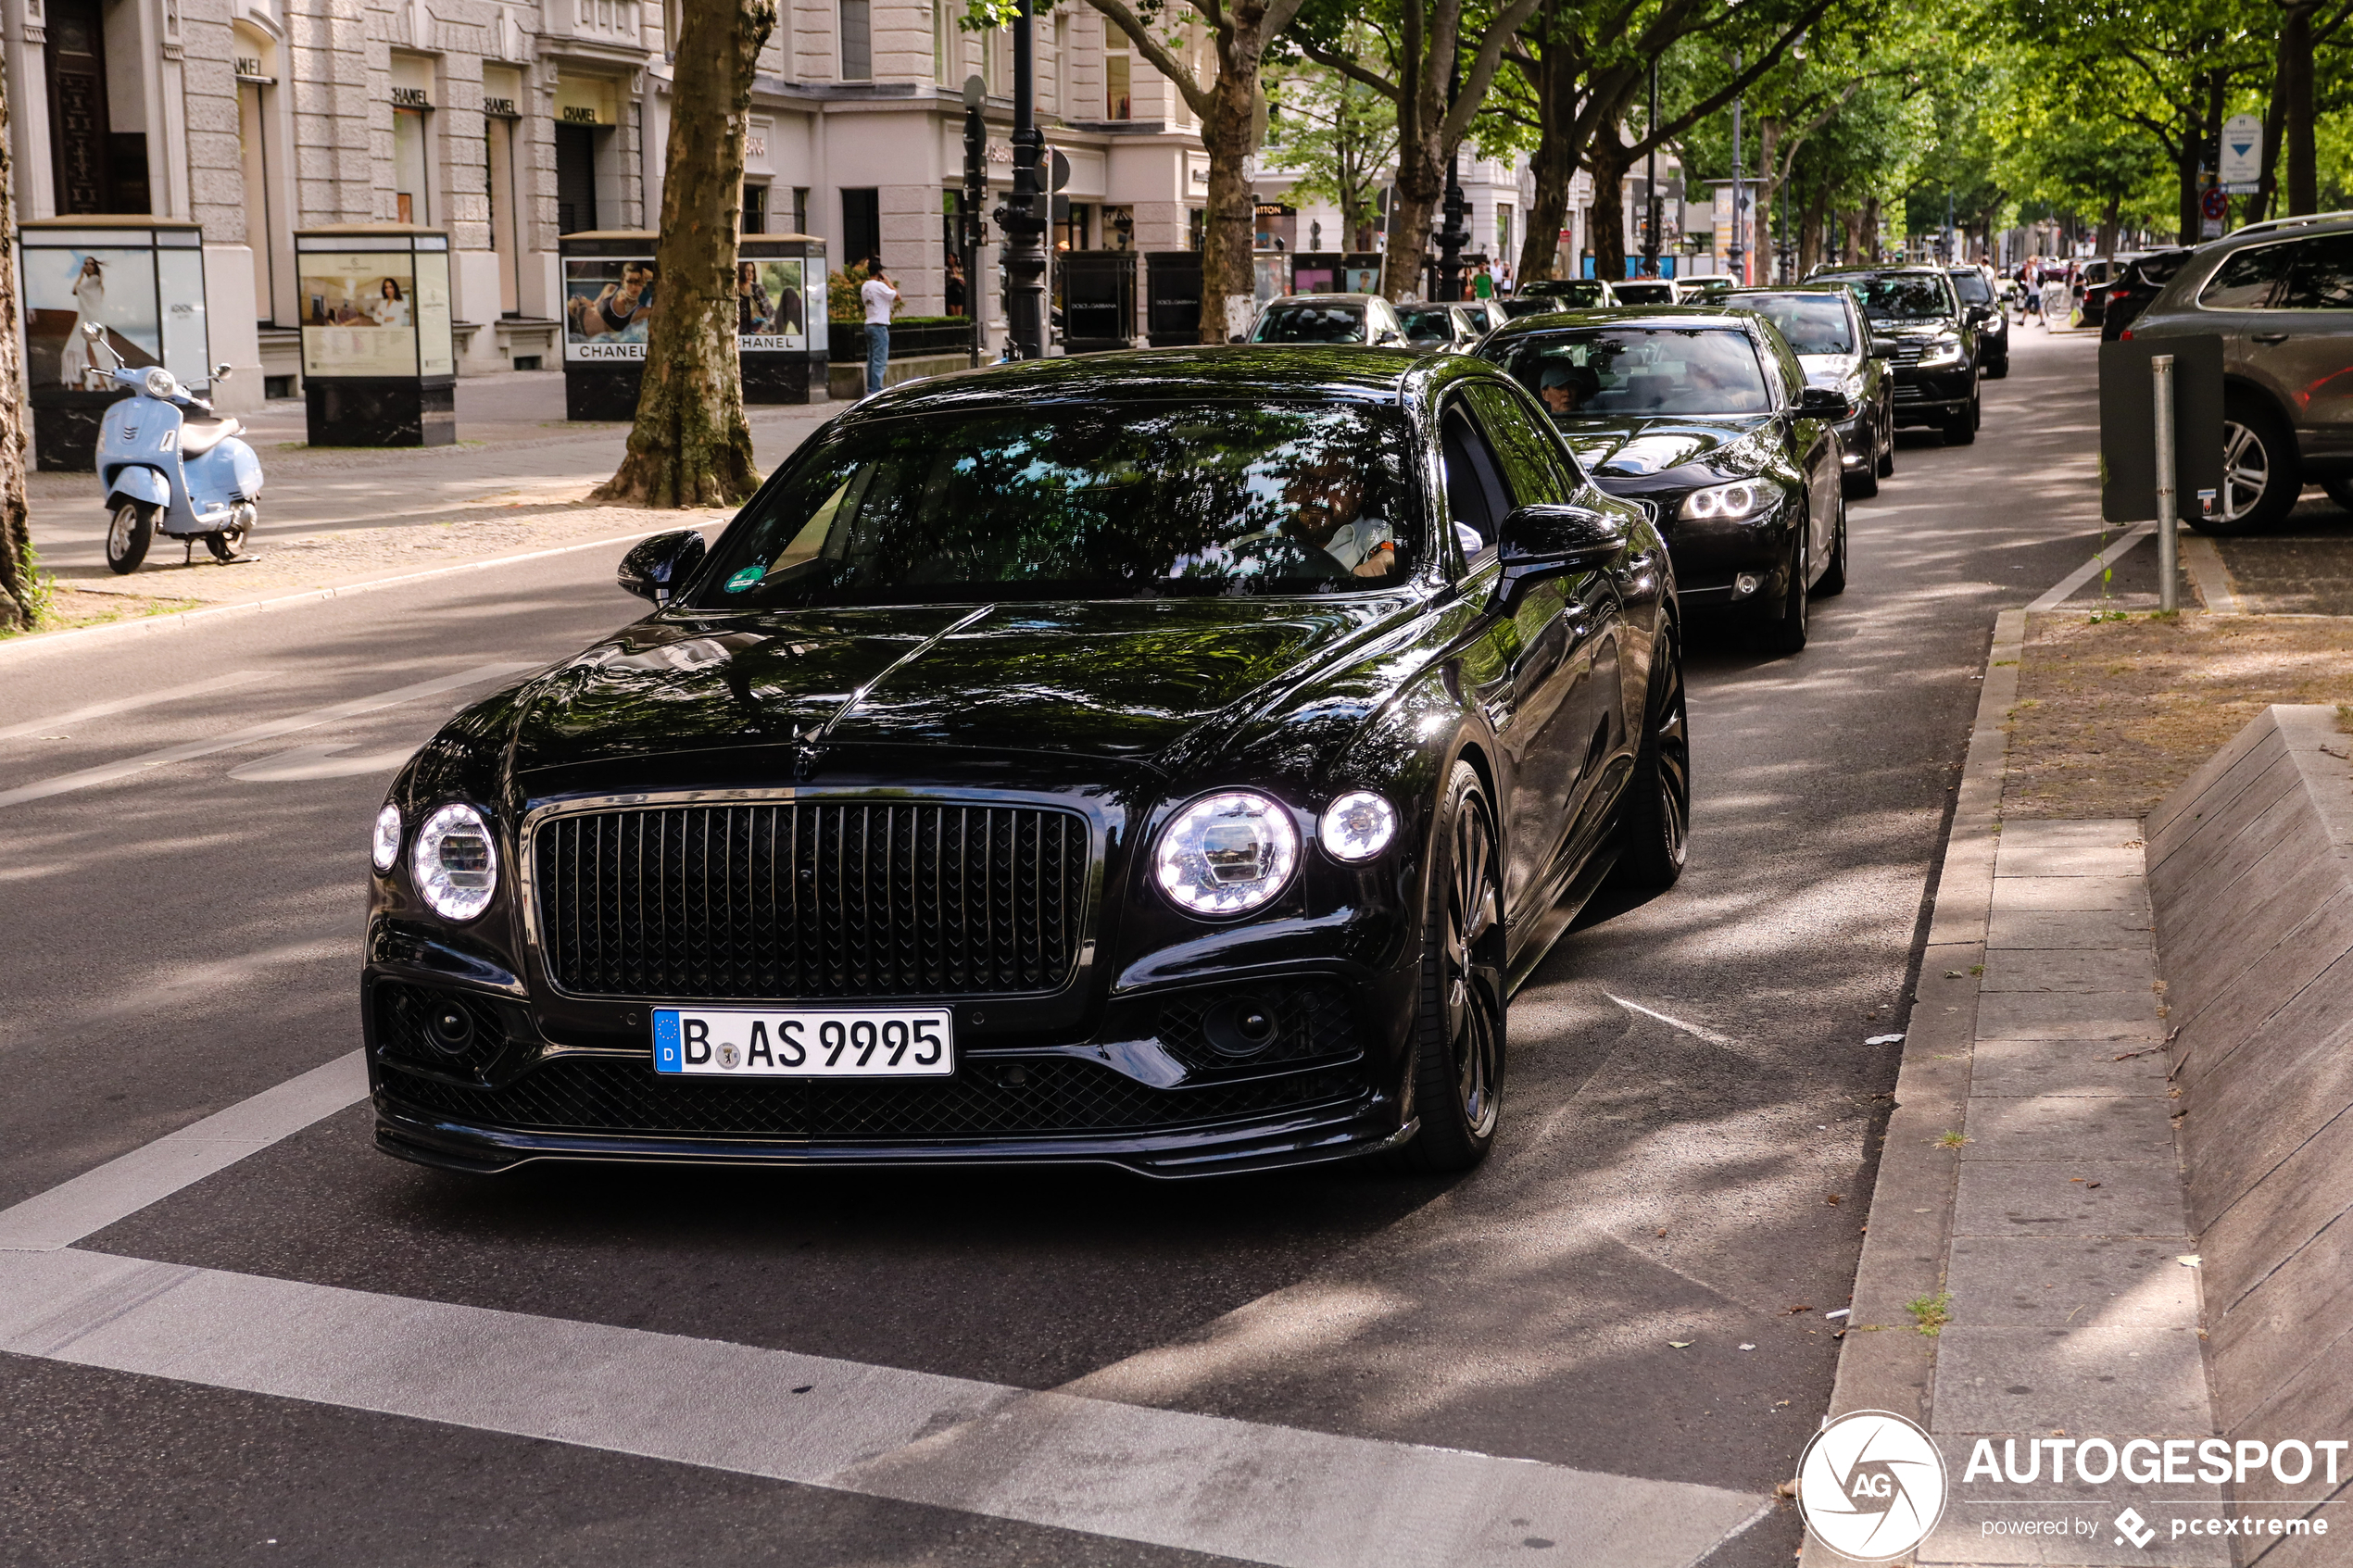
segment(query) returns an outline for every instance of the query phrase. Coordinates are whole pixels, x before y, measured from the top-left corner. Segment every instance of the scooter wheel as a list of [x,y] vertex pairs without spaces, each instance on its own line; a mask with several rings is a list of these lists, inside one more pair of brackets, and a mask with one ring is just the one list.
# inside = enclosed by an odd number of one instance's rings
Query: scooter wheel
[[154,533],[156,508],[145,503],[126,500],[117,507],[111,518],[106,542],[107,559],[111,571],[118,574],[130,574],[140,567],[151,545]]
[[208,549],[217,561],[226,563],[235,560],[241,553],[245,533],[245,529],[237,528],[204,535]]

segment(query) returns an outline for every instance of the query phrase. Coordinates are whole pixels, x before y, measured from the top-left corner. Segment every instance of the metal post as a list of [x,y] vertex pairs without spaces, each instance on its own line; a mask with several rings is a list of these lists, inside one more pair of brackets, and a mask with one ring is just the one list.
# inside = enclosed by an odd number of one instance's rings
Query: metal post
[[959,230],[959,249],[965,274],[965,307],[970,318],[971,365],[980,366],[986,350],[985,313],[982,307],[981,258],[985,234],[983,217],[987,196],[986,126],[985,121],[986,85],[982,78],[975,74],[967,79],[963,92],[965,107],[963,184]]
[[1642,248],[1647,276],[1660,275],[1659,257],[1663,211],[1657,186],[1657,143],[1655,134],[1658,108],[1658,58],[1655,54],[1650,71],[1648,115],[1644,135],[1651,143],[1646,163],[1645,184],[1645,232]]
[[1042,359],[1046,349],[1045,274],[1044,237],[1049,224],[1038,210],[1042,187],[1038,169],[1044,139],[1035,120],[1034,0],[1021,0],[1014,32],[1014,111],[1013,186],[1011,199],[997,219],[1006,237],[1010,342],[1013,358]]
[[[1471,238],[1467,228],[1468,204],[1459,180],[1462,154],[1459,144],[1449,161],[1441,209],[1443,222],[1436,236],[1439,258],[1434,299],[1441,302],[1455,302],[1464,298],[1462,253]],[[1459,62],[1450,77],[1447,103],[1449,113],[1460,89]]]
[[2155,467],[2160,612],[2172,613],[2179,609],[2176,468],[2173,391],[2173,356],[2161,354],[2151,358],[2155,449]]

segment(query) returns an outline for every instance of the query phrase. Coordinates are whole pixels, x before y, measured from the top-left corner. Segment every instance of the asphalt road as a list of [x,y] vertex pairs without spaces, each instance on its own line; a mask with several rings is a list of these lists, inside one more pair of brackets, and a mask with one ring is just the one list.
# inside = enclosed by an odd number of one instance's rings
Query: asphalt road
[[[1853,506],[1850,590],[1817,606],[1812,646],[1778,661],[1702,636],[1691,664],[1697,793],[1691,872],[1668,896],[1592,912],[1514,1002],[1504,1130],[1497,1156],[1467,1179],[1416,1181],[1346,1169],[1180,1186],[1075,1171],[975,1174],[531,1170],[486,1183],[421,1170],[375,1154],[364,1105],[330,1116],[80,1243],[101,1253],[793,1352],[1302,1431],[1462,1450],[1769,1498],[1827,1407],[1838,1347],[1822,1314],[1847,1300],[1896,1050],[1866,1038],[1897,1032],[1994,610],[2028,601],[2097,547],[2092,343],[2024,332],[1970,449],[1911,433],[1878,501]],[[354,1049],[366,830],[399,759],[488,681],[208,750],[241,732],[493,666],[549,660],[633,614],[597,551],[156,633],[0,656],[0,1209]],[[324,1399],[280,1399],[27,1355],[0,1354],[0,1560],[11,1563],[1173,1563],[1222,1558],[960,1508],[778,1480]],[[1712,1568],[1788,1562],[1800,1530],[1785,1505],[1701,1553]],[[204,751],[31,798],[28,787],[170,749]],[[1527,1562],[1583,1562],[1575,1519],[1554,1538],[1527,1537]],[[1651,1562],[1692,1560],[1662,1510]]]

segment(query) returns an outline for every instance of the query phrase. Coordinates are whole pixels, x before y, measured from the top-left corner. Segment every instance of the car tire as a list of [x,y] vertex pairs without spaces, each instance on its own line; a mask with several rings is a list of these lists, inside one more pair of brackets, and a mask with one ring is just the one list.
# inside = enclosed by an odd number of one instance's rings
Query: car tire
[[1758,646],[1766,652],[1781,656],[1793,655],[1803,650],[1808,639],[1808,587],[1806,579],[1810,563],[1806,524],[1801,521],[1790,565],[1787,586],[1777,612],[1760,625],[1756,639]]
[[2353,512],[2353,477],[2324,480],[2321,483],[2326,494],[2339,508],[2348,512]]
[[2213,516],[2188,519],[2197,532],[2222,536],[2262,531],[2278,523],[2296,504],[2301,491],[2300,462],[2290,431],[2274,410],[2257,396],[2241,391],[2225,394],[2223,430],[2223,477],[2220,507]]
[[1813,586],[1811,593],[1814,597],[1832,597],[1843,593],[1846,587],[1848,543],[1848,531],[1846,508],[1842,495],[1833,533],[1830,559],[1822,575]]
[[1891,409],[1887,415],[1881,431],[1876,468],[1878,478],[1893,477],[1895,470],[1895,458],[1894,452],[1896,429]]
[[139,569],[152,544],[157,508],[144,502],[126,499],[118,505],[111,516],[105,544],[107,565],[115,574],[129,574]]
[[1974,402],[1948,415],[1942,428],[1945,445],[1959,446],[1972,445],[1976,438],[1975,406]]
[[1500,858],[1492,813],[1476,769],[1459,760],[1453,767],[1435,822],[1428,876],[1419,1001],[1414,1036],[1411,1087],[1418,1131],[1401,1154],[1407,1169],[1424,1173],[1456,1173],[1478,1165],[1491,1150],[1499,1122],[1507,1013]]
[[1644,727],[1628,792],[1629,803],[1621,825],[1623,848],[1612,879],[1620,887],[1642,891],[1662,891],[1678,881],[1687,862],[1691,794],[1690,758],[1685,689],[1678,645],[1669,638],[1661,642],[1654,655],[1644,709]]

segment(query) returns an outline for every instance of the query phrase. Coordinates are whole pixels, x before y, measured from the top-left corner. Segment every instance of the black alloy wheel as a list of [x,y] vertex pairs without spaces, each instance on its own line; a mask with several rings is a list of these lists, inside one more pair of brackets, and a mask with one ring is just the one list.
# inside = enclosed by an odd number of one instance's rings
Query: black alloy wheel
[[2191,517],[2186,520],[2202,533],[2230,535],[2264,530],[2279,522],[2296,504],[2301,490],[2300,458],[2285,424],[2269,406],[2248,393],[2226,392],[2224,409],[2222,483],[2215,513],[2209,517]]
[[1842,594],[1846,588],[1848,545],[1847,508],[1842,495],[1834,525],[1829,562],[1823,573],[1811,589],[1813,597],[1830,597]]
[[[1844,495],[1857,498],[1874,497],[1879,492],[1879,478],[1881,459],[1878,450],[1869,453],[1869,460],[1855,472],[1842,474],[1841,488]],[[1875,434],[1874,446],[1878,445]]]
[[135,500],[123,500],[112,512],[106,539],[106,558],[110,570],[118,574],[128,574],[139,569],[152,544],[157,508]]
[[1986,379],[2006,379],[2010,370],[2006,354],[2005,356],[1990,363],[1984,372]]
[[1809,590],[1806,579],[1810,566],[1810,520],[1800,519],[1788,571],[1787,583],[1777,610],[1760,624],[1757,640],[1764,651],[1779,655],[1793,655],[1804,649],[1808,638],[1808,610]]
[[1437,818],[1427,901],[1421,992],[1412,1067],[1414,1109],[1421,1126],[1403,1154],[1408,1167],[1428,1173],[1463,1171],[1478,1164],[1491,1150],[1499,1119],[1507,1008],[1504,973],[1505,951],[1498,847],[1485,794],[1475,769],[1462,761],[1455,762]]
[[1644,712],[1644,728],[1627,797],[1629,802],[1622,825],[1623,849],[1613,874],[1614,881],[1628,889],[1663,890],[1678,881],[1687,862],[1691,802],[1690,752],[1685,689],[1678,643],[1667,638],[1654,651]]

